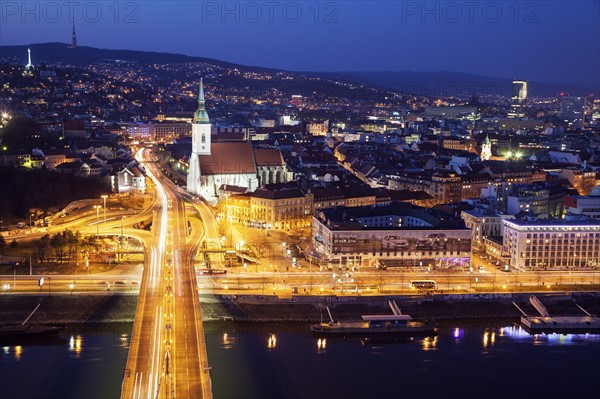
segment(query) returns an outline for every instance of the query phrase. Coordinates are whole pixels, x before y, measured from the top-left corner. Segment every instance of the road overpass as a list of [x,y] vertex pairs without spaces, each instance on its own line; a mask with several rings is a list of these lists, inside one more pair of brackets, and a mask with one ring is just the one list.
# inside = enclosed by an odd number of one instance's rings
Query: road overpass
[[[154,236],[146,242],[147,256],[140,286],[140,291],[121,396],[123,398],[212,398],[208,363],[194,268],[194,261],[201,238],[200,231],[190,236],[186,216],[185,201],[171,182],[161,181],[159,172],[154,164],[146,163],[146,169],[156,188]],[[144,157],[140,150],[137,157]]]

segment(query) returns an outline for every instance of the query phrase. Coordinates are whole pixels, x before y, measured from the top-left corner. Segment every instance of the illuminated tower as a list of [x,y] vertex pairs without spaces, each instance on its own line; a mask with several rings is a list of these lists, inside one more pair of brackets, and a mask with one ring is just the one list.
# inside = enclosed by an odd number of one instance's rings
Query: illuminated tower
[[75,28],[74,19],[73,21],[72,39],[72,41],[71,48],[75,48],[77,44],[77,38]]
[[525,111],[526,109],[526,102],[527,98],[528,86],[527,81],[523,80],[514,80],[512,84],[512,93],[510,106],[510,110],[508,113],[508,118],[524,118],[526,115]]
[[34,69],[34,67],[31,61],[31,53],[29,47],[28,49],[28,62],[25,68],[28,71],[30,71]]
[[208,114],[205,107],[205,100],[203,82],[201,78],[199,87],[198,108],[194,114],[192,125],[192,151],[189,163],[189,170],[187,180],[187,190],[191,193],[196,194],[200,194],[201,189],[200,180],[201,175],[199,157],[201,155],[211,155],[211,125]]
[[23,76],[29,77],[33,76],[33,73],[34,67],[31,61],[31,52],[29,48],[28,49],[28,63],[25,65],[25,69],[23,73]]
[[486,137],[483,142],[481,151],[480,156],[481,161],[486,161],[490,159],[492,154],[491,151],[491,143],[488,136],[486,134]]

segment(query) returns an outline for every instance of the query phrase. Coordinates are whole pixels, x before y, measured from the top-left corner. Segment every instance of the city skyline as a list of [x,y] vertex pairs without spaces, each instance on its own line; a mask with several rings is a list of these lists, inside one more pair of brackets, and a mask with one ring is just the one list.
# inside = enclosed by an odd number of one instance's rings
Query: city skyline
[[84,3],[72,9],[55,2],[53,7],[32,2],[18,3],[4,2],[2,8],[1,45],[10,45],[49,42],[71,42],[72,20],[74,16],[80,46],[166,52],[206,57],[240,64],[300,71],[451,71],[497,77],[598,87],[600,80],[597,72],[600,68],[598,3],[579,1],[575,2],[518,2],[511,4],[488,2],[472,7],[461,3],[421,2],[375,3],[353,2],[277,3],[271,8],[256,2],[205,2],[199,5],[176,1],[166,10],[158,3],[123,3],[118,10],[107,3]]
[[595,365],[600,343],[600,44],[597,1],[512,2],[312,1],[97,2],[0,2],[0,342],[0,397],[163,399],[424,397],[503,398],[510,396],[565,398],[592,396],[600,371]]

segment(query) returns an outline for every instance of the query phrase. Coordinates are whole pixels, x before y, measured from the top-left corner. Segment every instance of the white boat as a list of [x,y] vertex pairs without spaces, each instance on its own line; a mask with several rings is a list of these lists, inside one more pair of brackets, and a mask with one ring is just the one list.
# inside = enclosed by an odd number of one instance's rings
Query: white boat
[[334,321],[328,306],[327,311],[329,315],[330,321],[326,323],[324,322],[310,326],[311,331],[317,334],[328,335],[350,335],[393,334],[418,335],[427,335],[435,333],[435,323],[412,320],[412,316],[402,314],[395,301],[387,301],[393,313],[392,315],[361,315],[363,321],[349,322],[344,322]]

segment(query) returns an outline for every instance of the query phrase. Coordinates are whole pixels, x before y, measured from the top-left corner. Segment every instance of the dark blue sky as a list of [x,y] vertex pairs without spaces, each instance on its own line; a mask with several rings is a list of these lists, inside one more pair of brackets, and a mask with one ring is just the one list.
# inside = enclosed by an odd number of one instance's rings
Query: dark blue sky
[[[118,13],[113,1],[79,1],[74,8],[79,44],[103,48],[163,51],[208,57],[244,64],[298,70],[328,71],[389,70],[437,71],[444,70],[510,78],[521,77],[530,80],[600,86],[600,1],[464,1],[451,2],[391,1],[266,1],[231,1],[175,2],[143,1],[119,2]],[[3,0],[0,4],[0,44],[7,45],[70,40],[69,6],[62,2],[27,2]]]

